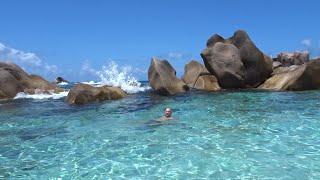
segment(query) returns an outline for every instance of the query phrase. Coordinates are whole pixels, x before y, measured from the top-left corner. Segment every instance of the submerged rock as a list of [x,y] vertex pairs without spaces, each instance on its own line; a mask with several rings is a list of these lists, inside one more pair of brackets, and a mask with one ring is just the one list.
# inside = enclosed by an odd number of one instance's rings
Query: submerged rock
[[70,104],[77,104],[79,105],[88,103],[93,102],[100,102],[106,100],[113,100],[120,99],[126,96],[126,93],[121,89],[117,87],[104,86],[100,87],[96,87],[86,84],[77,84],[70,90],[66,99],[66,102]]
[[306,90],[319,89],[320,87],[320,59],[315,59],[317,60],[312,60],[302,65],[296,66],[284,67],[278,71],[274,73],[274,75],[263,83],[263,84],[259,86],[259,89],[276,90],[296,90],[294,91],[302,90]]
[[9,99],[13,98],[20,92],[26,92],[32,94],[33,94],[37,91],[38,92],[40,91],[44,93],[48,93],[52,91],[59,92],[64,91],[60,88],[59,88],[55,85],[50,83],[43,78],[39,76],[35,75],[30,75],[18,66],[12,63],[10,63],[0,62],[0,99]]
[[277,55],[277,58],[274,59],[282,64],[280,65],[287,67],[293,65],[301,65],[307,62],[309,62],[309,52],[305,52],[307,51],[303,52],[292,52],[294,53],[283,52]]
[[234,35],[228,39],[225,39],[219,35],[215,34],[207,41],[207,47],[201,54],[205,65],[209,72],[216,76],[222,88],[232,88],[255,87],[264,82],[271,75],[272,71],[272,59],[262,53],[255,45],[251,40],[246,32],[241,30],[239,30],[234,33]]
[[179,93],[185,92],[189,90],[189,87],[181,80],[176,77],[176,72],[174,69],[167,60],[159,60],[155,58],[152,58],[150,66],[148,72],[148,79],[151,87],[158,93],[162,95],[173,95]]

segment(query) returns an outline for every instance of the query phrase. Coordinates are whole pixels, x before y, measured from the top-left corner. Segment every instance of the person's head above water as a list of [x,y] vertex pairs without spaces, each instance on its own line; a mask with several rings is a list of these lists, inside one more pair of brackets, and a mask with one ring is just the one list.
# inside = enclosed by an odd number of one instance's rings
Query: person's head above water
[[170,118],[172,114],[172,112],[171,108],[165,108],[164,114],[166,118]]
[[172,120],[173,119],[172,115],[172,111],[170,107],[169,109],[168,107],[164,109],[164,116],[161,117],[156,120],[157,121],[162,122],[163,121]]

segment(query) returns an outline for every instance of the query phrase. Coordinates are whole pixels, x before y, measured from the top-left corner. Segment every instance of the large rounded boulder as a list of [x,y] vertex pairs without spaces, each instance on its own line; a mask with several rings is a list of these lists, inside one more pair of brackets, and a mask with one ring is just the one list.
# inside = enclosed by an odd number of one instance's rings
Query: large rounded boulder
[[18,92],[22,92],[24,90],[23,86],[15,76],[8,71],[2,68],[0,68],[0,99],[6,99],[15,97]]
[[209,72],[217,78],[219,83],[222,88],[240,88],[244,87],[244,66],[241,60],[240,53],[237,47],[232,44],[222,43],[223,42],[218,42],[211,46],[210,46],[201,53],[205,65]]
[[181,80],[176,77],[176,72],[174,69],[167,60],[159,60],[155,58],[152,58],[150,66],[148,72],[148,78],[150,85],[155,91],[161,95],[173,95],[179,93],[185,92],[189,90],[189,87]]
[[215,45],[215,43],[220,42],[226,42],[226,40],[221,36],[217,34],[214,34],[214,35],[210,37],[207,41],[207,47],[211,47]]
[[265,81],[271,75],[273,68],[272,63],[272,59],[262,53],[255,45],[251,40],[247,33],[243,30],[239,30],[234,33],[234,35],[230,39],[232,43],[233,44],[239,49],[240,53],[241,59],[245,67],[245,82],[247,86],[255,87]]
[[208,71],[205,67],[205,66],[194,60],[191,61],[185,65],[184,72],[182,79],[189,87],[196,89],[208,91],[217,91],[221,89],[218,82],[216,77],[208,72]]
[[210,91],[217,91],[221,90],[221,86],[220,88],[217,78],[213,75],[209,74],[201,74],[196,81],[193,87],[194,88],[199,90]]
[[10,63],[0,62],[0,99],[9,99],[13,98],[20,92],[24,92],[28,93],[33,94],[36,92],[48,93],[51,92],[57,92],[64,91],[55,85],[50,83],[43,78],[39,76],[35,75],[30,75],[18,66],[12,63]]
[[205,74],[209,73],[205,66],[194,60],[191,60],[190,62],[185,65],[184,70],[184,74],[182,78],[182,79],[189,87],[193,87],[193,86],[198,78],[201,74]]
[[315,59],[317,60],[311,60],[308,62],[302,65],[297,66],[297,65],[292,66],[288,67],[284,67],[275,72],[273,76],[266,80],[263,84],[259,86],[259,89],[274,90],[295,90],[293,91],[307,90],[320,89],[320,59]]
[[121,89],[117,87],[104,86],[100,87],[95,87],[90,85],[84,84],[77,84],[70,90],[66,99],[66,102],[70,104],[75,104],[79,105],[94,102],[99,102],[107,100],[113,100],[120,99],[126,96],[126,93]]
[[[204,62],[207,69],[217,77],[221,87],[226,88],[256,87],[265,81],[271,74],[273,69],[272,63],[272,59],[262,53],[255,45],[251,40],[247,33],[242,30],[237,30],[231,38],[225,39],[219,35],[216,34],[209,38],[207,42],[207,48],[201,54]],[[221,68],[225,68],[226,64],[230,67],[232,63],[236,63],[235,67],[239,68],[239,64],[242,64],[241,73],[237,73],[233,72],[231,78],[233,81],[231,84],[235,84],[230,86],[230,82],[226,86],[222,82],[226,80],[220,79],[221,77],[216,74],[219,66],[214,64],[216,63],[221,65],[221,61],[225,62]],[[219,48],[215,47],[217,44],[221,47],[222,44],[230,50],[225,51],[226,48]],[[235,53],[234,47],[238,49],[238,53]],[[241,78],[234,75],[241,75]],[[217,57],[215,54],[221,54]],[[216,51],[221,50],[221,53]],[[231,51],[234,54],[230,54]],[[216,57],[213,60],[212,57]],[[221,58],[220,61],[218,58]],[[215,52],[213,49],[215,48]]]

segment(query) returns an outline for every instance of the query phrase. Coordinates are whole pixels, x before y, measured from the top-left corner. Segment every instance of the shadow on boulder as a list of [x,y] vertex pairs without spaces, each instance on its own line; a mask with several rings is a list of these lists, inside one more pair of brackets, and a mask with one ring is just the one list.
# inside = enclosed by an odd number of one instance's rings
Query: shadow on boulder
[[190,88],[193,88],[201,90],[212,91],[217,91],[221,89],[219,85],[215,76],[209,73],[205,66],[194,60],[191,61],[185,65],[184,72],[182,79]]
[[148,78],[150,85],[158,94],[163,95],[172,95],[185,92],[189,90],[189,88],[182,80],[177,78],[176,76],[176,72],[174,69],[167,60],[159,60],[155,58],[152,58],[150,66],[148,72]]
[[235,88],[256,87],[265,81],[271,75],[272,71],[272,59],[262,53],[255,45],[251,40],[246,32],[242,30],[237,30],[231,38],[225,39],[217,34],[213,35],[207,42],[207,47],[201,54],[205,65],[208,70],[211,74],[215,75],[218,80],[221,87],[224,88]]

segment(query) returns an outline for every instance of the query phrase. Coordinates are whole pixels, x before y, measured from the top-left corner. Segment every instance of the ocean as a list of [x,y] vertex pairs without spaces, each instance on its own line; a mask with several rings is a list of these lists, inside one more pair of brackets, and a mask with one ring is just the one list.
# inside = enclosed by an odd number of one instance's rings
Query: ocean
[[[251,90],[208,92],[194,90],[174,96],[160,96],[152,92],[147,82],[138,82],[131,79],[130,84],[115,82],[130,94],[125,99],[94,103],[78,106],[65,104],[64,99],[68,91],[57,94],[46,95],[44,94],[30,95],[19,93],[14,100],[0,101],[0,179],[159,179],[318,179],[320,175],[320,91],[286,92],[274,92]],[[172,108],[174,119],[163,123],[154,122],[157,118],[161,117],[166,106]],[[59,85],[69,90],[75,83],[64,83]],[[86,82],[95,85],[102,84],[95,82]],[[122,77],[121,82],[129,80]]]

